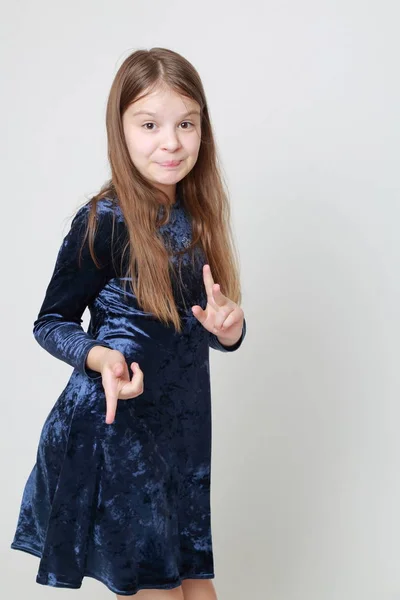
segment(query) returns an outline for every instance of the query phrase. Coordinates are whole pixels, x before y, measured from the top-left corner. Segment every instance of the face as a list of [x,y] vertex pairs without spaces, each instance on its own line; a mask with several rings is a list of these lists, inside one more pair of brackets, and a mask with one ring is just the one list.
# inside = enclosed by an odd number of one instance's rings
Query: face
[[[164,191],[173,202],[175,198],[176,184],[190,172],[197,160],[201,139],[201,126],[200,107],[198,103],[171,90],[160,89],[139,100],[132,103],[123,114],[122,120],[125,139],[132,162],[142,175],[160,190]],[[173,162],[172,165],[165,164]]]

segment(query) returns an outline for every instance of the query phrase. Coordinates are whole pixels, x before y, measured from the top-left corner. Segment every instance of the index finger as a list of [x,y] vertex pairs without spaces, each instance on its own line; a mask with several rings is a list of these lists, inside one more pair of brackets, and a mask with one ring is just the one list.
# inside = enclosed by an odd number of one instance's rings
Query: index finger
[[115,381],[113,379],[113,375],[109,373],[105,373],[102,378],[102,382],[105,394],[106,404],[106,418],[105,420],[107,424],[111,424],[114,420],[117,407],[118,399],[118,388]]
[[206,290],[207,296],[213,298],[213,288],[214,282],[213,277],[211,272],[211,268],[209,264],[205,264],[203,267],[203,278]]
[[108,425],[114,423],[117,406],[118,400],[118,394],[108,391],[105,392],[106,400],[106,417],[105,421]]

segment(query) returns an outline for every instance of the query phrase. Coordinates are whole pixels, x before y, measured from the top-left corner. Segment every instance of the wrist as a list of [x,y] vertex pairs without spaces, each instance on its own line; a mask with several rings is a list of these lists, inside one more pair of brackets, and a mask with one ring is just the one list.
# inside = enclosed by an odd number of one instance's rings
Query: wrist
[[238,343],[238,342],[242,336],[243,332],[243,327],[242,330],[239,336],[236,340],[232,341],[232,339],[225,338],[222,336],[217,336],[218,341],[223,345],[229,347],[229,346],[233,346]]
[[103,366],[108,359],[111,353],[115,353],[115,350],[101,345],[96,345],[91,348],[87,354],[85,366],[92,371],[102,372]]

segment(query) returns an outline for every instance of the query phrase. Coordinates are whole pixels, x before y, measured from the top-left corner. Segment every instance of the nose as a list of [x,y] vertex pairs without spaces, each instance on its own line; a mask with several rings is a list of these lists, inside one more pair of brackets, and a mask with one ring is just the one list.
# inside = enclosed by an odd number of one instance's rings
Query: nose
[[162,148],[169,151],[173,151],[180,146],[180,143],[179,138],[175,130],[175,129],[171,130],[167,130],[162,144]]

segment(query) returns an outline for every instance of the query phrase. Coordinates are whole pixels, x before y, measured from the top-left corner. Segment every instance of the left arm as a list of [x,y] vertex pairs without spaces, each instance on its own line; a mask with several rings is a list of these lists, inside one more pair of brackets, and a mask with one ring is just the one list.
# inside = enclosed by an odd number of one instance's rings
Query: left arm
[[209,346],[217,350],[224,352],[232,352],[236,350],[241,346],[246,334],[246,322],[243,311],[235,302],[231,300],[222,293],[219,285],[214,283],[209,263],[203,266],[203,276],[207,297],[207,307],[204,309],[199,305],[192,306],[192,312],[208,332],[208,338]]
[[243,327],[241,335],[237,341],[233,344],[225,344],[223,336],[218,336],[212,332],[208,332],[209,336],[209,346],[214,349],[224,352],[231,352],[237,350],[241,345],[246,335],[246,320],[244,317],[243,323]]

